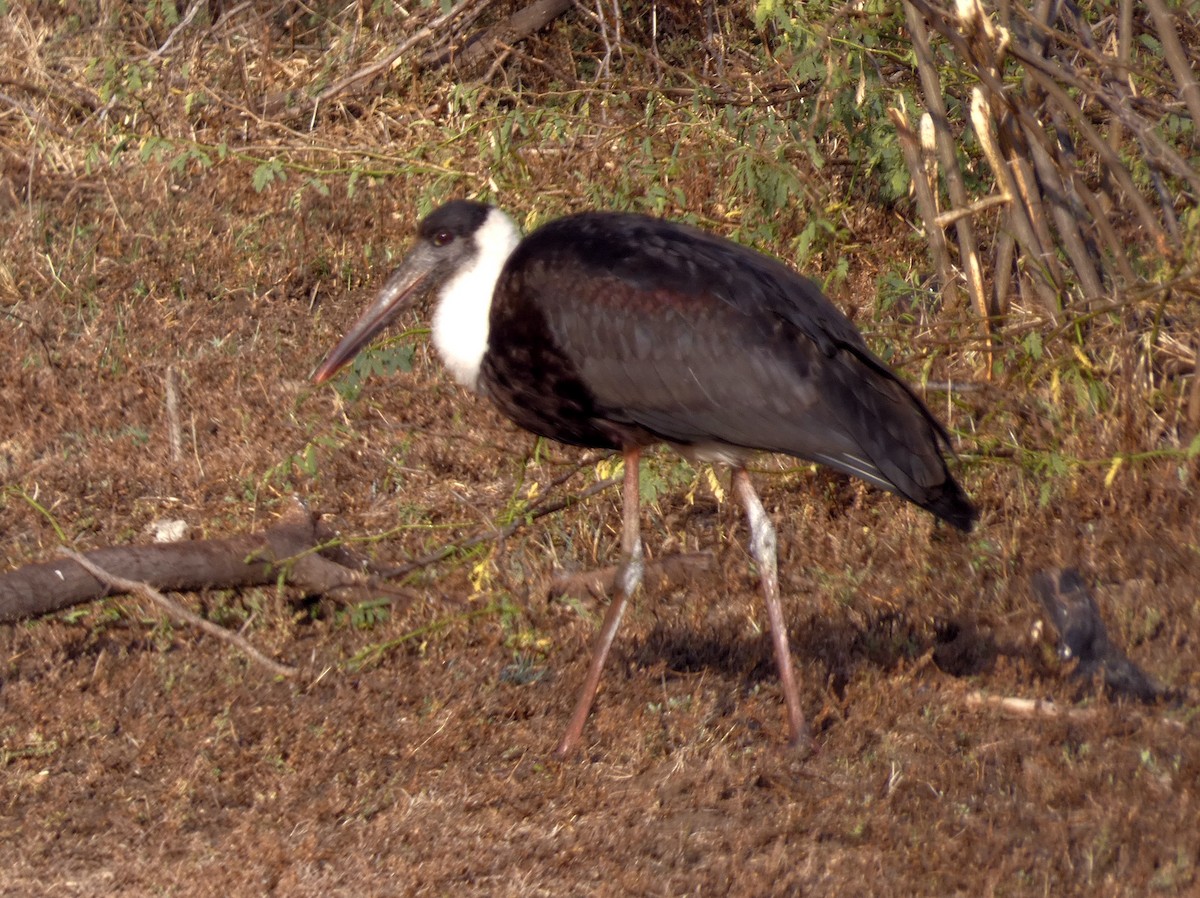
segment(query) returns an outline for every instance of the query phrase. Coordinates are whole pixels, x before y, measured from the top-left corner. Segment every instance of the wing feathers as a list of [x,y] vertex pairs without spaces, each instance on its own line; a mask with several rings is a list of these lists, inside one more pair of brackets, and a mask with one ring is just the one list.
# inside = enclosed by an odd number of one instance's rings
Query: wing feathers
[[[975,513],[948,472],[940,450],[949,440],[920,400],[871,352],[854,326],[808,281],[776,261],[719,238],[654,219],[622,215],[616,225],[609,216],[590,214],[559,220],[528,237],[511,258],[498,290],[529,304],[526,312],[543,319],[549,340],[593,398],[595,419],[679,445],[712,445],[781,452],[823,463],[895,492],[960,526],[968,526]],[[505,277],[518,277],[520,289],[505,289]]]

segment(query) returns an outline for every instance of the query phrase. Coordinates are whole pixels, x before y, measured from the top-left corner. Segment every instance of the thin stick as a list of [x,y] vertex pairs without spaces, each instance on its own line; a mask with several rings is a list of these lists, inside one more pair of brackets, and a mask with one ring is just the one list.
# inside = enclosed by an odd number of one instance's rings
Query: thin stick
[[1065,707],[1052,701],[1005,696],[992,696],[976,690],[965,697],[966,707],[974,709],[991,708],[1016,716],[1028,718],[1038,717],[1053,718],[1061,718],[1073,720],[1092,720],[1096,715],[1096,710],[1091,708],[1081,708]]
[[204,4],[203,0],[195,0],[183,18],[159,47],[148,55],[147,61],[153,61],[163,56],[182,30],[190,24]]
[[1050,211],[1058,232],[1060,246],[1070,260],[1086,300],[1093,300],[1102,296],[1103,286],[1101,275],[1091,258],[1078,223],[1082,216],[1070,189],[1069,166],[1063,159],[1062,149],[1054,159],[1040,142],[1031,142],[1030,153],[1036,171],[1043,186],[1044,195],[1050,200]]
[[142,596],[156,603],[175,619],[196,627],[219,639],[228,642],[248,656],[252,660],[264,666],[276,675],[290,677],[298,673],[298,669],[275,661],[260,652],[243,637],[202,618],[172,601],[160,592],[142,582],[130,580],[111,574],[82,555],[66,548],[60,548],[61,554],[74,561],[111,589]]
[[[945,211],[935,216],[934,221],[937,226],[943,228],[955,223],[962,218],[973,216],[992,207],[1011,203],[1013,198],[1012,193],[994,194],[975,201],[967,207]],[[997,180],[1004,180],[1003,176]]]
[[176,385],[174,367],[168,364],[165,376],[165,402],[171,458],[172,462],[179,463],[182,453],[182,434],[178,406],[178,393]]
[[[1146,150],[1146,161],[1191,183],[1193,189],[1200,189],[1200,177],[1136,114],[1131,96],[1114,91],[1122,82],[1113,82],[1108,86],[1086,79],[1076,72],[1030,52],[1015,41],[1008,49],[1013,57],[1024,65],[1028,82],[1042,91],[1045,96],[1043,105],[1064,111],[1077,126],[1081,138],[1096,150],[1104,167],[1109,168],[1140,218],[1157,241],[1162,239],[1156,220],[1134,183],[1132,176],[1114,148],[1100,134],[1077,100],[1068,95],[1067,88],[1087,94],[1104,105],[1115,120],[1123,123]],[[1024,105],[1017,105],[1012,108],[1025,128],[1039,131],[1039,139],[1053,155],[1053,148],[1041,122]],[[982,71],[979,76],[993,92],[1005,92],[1004,87],[997,79]],[[954,43],[954,34],[944,34]],[[908,0],[921,3],[925,0]]]
[[389,569],[379,574],[382,579],[395,579],[436,563],[454,554],[484,543],[505,539],[522,527],[541,517],[564,509],[620,482],[620,478],[610,478],[595,483],[578,494],[548,503],[533,506],[523,515],[503,527],[485,531],[460,542],[450,544],[395,568]]
[[[1009,201],[1022,195],[1018,185],[1018,177],[1002,154],[992,127],[995,111],[984,92],[977,87],[973,90],[970,117],[981,147],[1001,189],[1001,197],[988,197],[973,204],[971,208],[978,208],[990,201]],[[1029,216],[1031,211],[1022,202],[1014,202],[1008,210],[1012,233],[1025,255],[1039,268],[1043,268],[1043,260],[1050,252],[1038,239]],[[1035,288],[1052,314],[1056,311],[1053,294],[1048,296],[1040,283]],[[1007,277],[1009,272],[1005,271],[998,276]]]
[[1164,56],[1176,79],[1180,97],[1186,105],[1193,122],[1193,135],[1200,124],[1200,86],[1192,75],[1192,65],[1188,53],[1184,48],[1176,31],[1174,16],[1161,0],[1146,0],[1146,4],[1152,16]]

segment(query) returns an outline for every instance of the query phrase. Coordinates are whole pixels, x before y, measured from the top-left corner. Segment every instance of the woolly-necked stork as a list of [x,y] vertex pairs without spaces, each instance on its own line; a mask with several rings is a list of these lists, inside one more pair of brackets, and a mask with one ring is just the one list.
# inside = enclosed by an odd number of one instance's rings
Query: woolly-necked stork
[[898,495],[962,530],[970,530],[977,512],[949,472],[942,453],[950,438],[920,399],[869,349],[856,327],[810,281],[774,259],[702,230],[638,214],[589,212],[552,220],[523,239],[511,218],[496,207],[459,199],[440,207],[420,223],[416,243],[377,297],[314,374],[318,384],[332,376],[414,299],[438,289],[431,339],[446,365],[461,383],[486,395],[513,421],[530,432],[568,444],[624,452],[622,565],[576,707],[557,753],[567,755],[576,747],[595,696],[603,665],[630,596],[640,584],[643,568],[639,523],[639,457],[645,447],[665,442],[692,459],[722,462],[732,467],[732,488],[748,515],[751,552],[758,566],[793,744],[807,745],[809,737],[793,672],[778,588],[775,531],[743,465],[755,451],[777,452],[824,464]]

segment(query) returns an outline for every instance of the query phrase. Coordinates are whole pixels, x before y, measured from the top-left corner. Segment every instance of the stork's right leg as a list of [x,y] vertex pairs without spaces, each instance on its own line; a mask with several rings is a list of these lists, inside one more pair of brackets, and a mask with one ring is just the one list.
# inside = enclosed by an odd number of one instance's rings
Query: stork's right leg
[[779,593],[777,569],[777,542],[775,530],[744,468],[733,467],[732,488],[746,509],[751,535],[750,548],[758,567],[767,610],[772,641],[787,712],[790,741],[796,747],[808,748],[811,744],[810,734],[802,709],[792,666],[790,650]]
[[565,757],[573,752],[580,740],[585,723],[595,699],[605,661],[630,598],[641,582],[644,570],[644,563],[639,524],[640,510],[639,477],[640,449],[628,449],[624,454],[622,562],[614,580],[614,593],[600,630],[586,677],[567,729],[555,753],[560,757]]

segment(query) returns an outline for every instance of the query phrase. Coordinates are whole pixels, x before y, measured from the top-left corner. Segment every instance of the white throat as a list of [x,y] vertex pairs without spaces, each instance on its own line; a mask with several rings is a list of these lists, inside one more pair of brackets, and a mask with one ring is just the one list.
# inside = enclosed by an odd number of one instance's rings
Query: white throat
[[436,349],[446,366],[460,383],[472,389],[476,389],[482,358],[487,348],[490,309],[496,284],[505,262],[520,241],[520,233],[511,218],[500,209],[491,208],[484,223],[473,236],[477,253],[442,287],[432,322],[432,338]]

